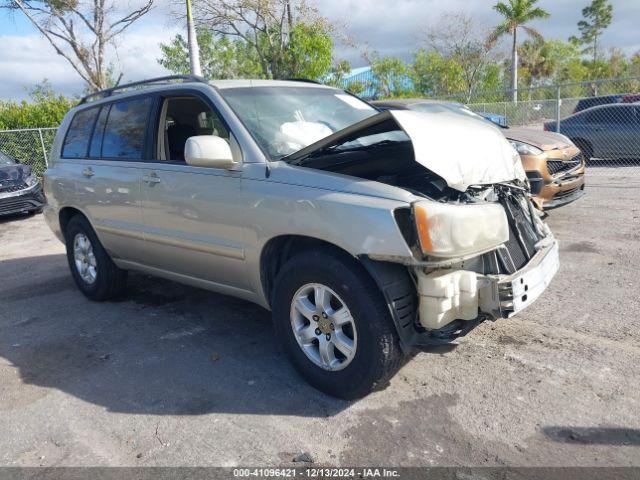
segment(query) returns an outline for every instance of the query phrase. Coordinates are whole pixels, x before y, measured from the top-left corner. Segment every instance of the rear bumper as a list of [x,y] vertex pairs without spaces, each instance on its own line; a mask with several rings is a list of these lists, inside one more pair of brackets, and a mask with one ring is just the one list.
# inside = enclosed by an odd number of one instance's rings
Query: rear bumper
[[46,202],[41,186],[38,184],[17,192],[6,193],[4,194],[0,193],[0,215],[6,215],[24,213],[41,209],[45,206]]

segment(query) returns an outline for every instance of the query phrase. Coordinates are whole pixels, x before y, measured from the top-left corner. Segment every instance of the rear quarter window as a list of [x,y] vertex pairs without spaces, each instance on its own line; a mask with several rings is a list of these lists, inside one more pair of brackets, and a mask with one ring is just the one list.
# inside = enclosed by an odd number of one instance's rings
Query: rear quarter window
[[98,115],[99,108],[91,108],[76,113],[72,120],[63,144],[62,153],[62,158],[83,158],[87,156],[90,139],[95,121]]
[[101,156],[105,158],[139,160],[143,158],[145,149],[145,141],[150,112],[154,100],[150,97],[145,97],[115,103],[111,105],[103,136]]

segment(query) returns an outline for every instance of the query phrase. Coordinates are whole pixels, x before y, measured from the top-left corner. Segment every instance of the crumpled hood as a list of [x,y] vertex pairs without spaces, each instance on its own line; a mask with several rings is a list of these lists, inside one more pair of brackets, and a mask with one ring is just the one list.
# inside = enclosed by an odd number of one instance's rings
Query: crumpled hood
[[471,118],[465,118],[459,115],[444,113],[433,114],[411,111],[390,111],[396,121],[412,141],[416,161],[444,179],[450,187],[460,191],[466,191],[469,186],[499,183],[518,179],[524,181],[526,176],[520,157],[498,128],[486,122]]
[[350,126],[288,156],[283,159],[288,162],[296,163],[315,153],[357,138],[362,133],[386,122],[392,121],[405,132],[412,142],[415,161],[442,178],[452,188],[464,192],[472,185],[485,185],[511,181],[516,179],[526,181],[526,175],[519,155],[506,139],[499,128],[487,122],[454,114],[444,113],[433,114],[406,110],[390,110],[382,112]]
[[534,146],[544,151],[566,148],[572,146],[563,135],[557,133],[538,130],[534,130],[523,128],[510,128],[503,131],[504,136],[509,139],[526,143]]

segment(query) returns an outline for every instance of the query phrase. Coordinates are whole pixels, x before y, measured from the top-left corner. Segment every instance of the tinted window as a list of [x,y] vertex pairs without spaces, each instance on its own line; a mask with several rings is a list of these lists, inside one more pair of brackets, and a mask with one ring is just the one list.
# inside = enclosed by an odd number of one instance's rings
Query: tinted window
[[586,123],[607,123],[610,113],[608,109],[604,109],[600,108],[586,113],[585,116]]
[[102,108],[98,117],[93,133],[91,141],[89,153],[89,157],[96,158],[101,156],[102,141],[107,118],[111,107],[107,106]]
[[62,156],[66,158],[82,158],[87,156],[90,137],[94,123],[98,114],[98,107],[77,112],[71,123],[65,139],[62,151]]
[[601,108],[587,113],[587,122],[595,124],[606,124],[627,125],[634,122],[634,115],[632,107],[610,107],[606,108]]
[[152,99],[150,97],[115,103],[111,105],[103,138],[102,151],[102,157],[128,159],[134,160],[143,158],[145,142],[145,137]]
[[622,108],[614,108],[606,109],[608,114],[609,119],[608,123],[620,125],[629,125],[634,123],[634,116],[633,107],[624,107]]

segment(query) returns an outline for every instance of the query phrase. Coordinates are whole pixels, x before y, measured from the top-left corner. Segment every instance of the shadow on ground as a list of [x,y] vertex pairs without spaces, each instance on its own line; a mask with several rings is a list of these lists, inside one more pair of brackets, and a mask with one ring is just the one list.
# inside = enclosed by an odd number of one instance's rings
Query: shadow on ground
[[0,218],[0,225],[12,223],[10,222],[16,222],[25,220],[29,219],[35,215],[35,213],[31,212],[33,213],[29,213],[23,214],[24,213],[5,215],[1,215]]
[[562,443],[570,443],[590,445],[614,445],[618,446],[629,445],[635,446],[640,445],[640,430],[636,429],[612,427],[589,428],[581,427],[567,427],[551,426],[542,428],[543,434],[551,440]]
[[[65,256],[61,254],[0,261],[0,274],[12,280],[0,286],[0,356],[7,360],[0,370],[16,368],[20,381],[6,387],[12,405],[4,405],[0,396],[0,411],[15,407],[26,384],[58,390],[114,412],[165,415],[200,415],[215,412],[226,412],[262,415],[331,416],[348,407],[350,403],[324,396],[307,385],[295,372],[276,346],[269,312],[251,303],[143,275],[131,275],[127,296],[117,302],[94,303],[85,299],[75,287],[67,268]],[[24,272],[38,272],[37,278]]]

